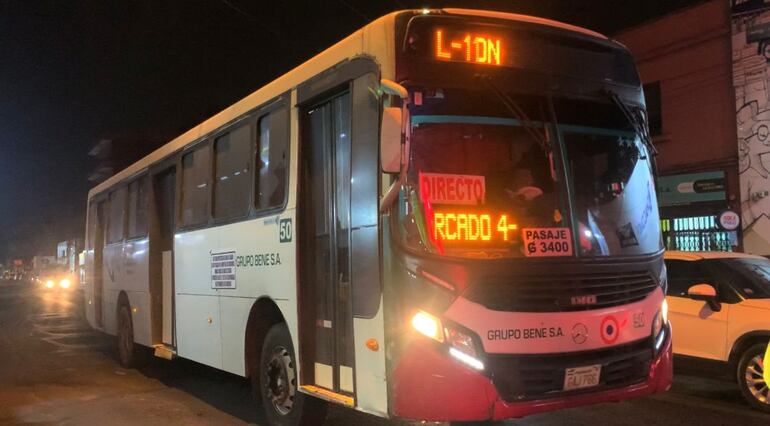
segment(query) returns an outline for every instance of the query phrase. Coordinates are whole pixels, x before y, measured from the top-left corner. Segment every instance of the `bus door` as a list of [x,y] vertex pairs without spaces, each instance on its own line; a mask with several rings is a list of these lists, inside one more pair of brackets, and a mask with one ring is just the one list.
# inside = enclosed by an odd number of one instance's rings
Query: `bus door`
[[155,224],[150,235],[150,244],[151,248],[150,263],[151,286],[153,297],[153,318],[160,318],[161,322],[153,321],[154,342],[159,340],[167,347],[175,347],[173,320],[174,315],[173,250],[175,219],[176,172],[174,166],[163,170],[153,175],[153,217],[151,223]]
[[[354,356],[350,253],[351,237],[351,179],[350,94],[346,92],[302,111],[301,172],[302,181],[300,199],[301,213],[299,250],[300,274],[300,297],[301,345],[303,383],[326,389],[344,396],[352,396],[354,392]],[[352,398],[341,400],[352,405]]]
[[103,275],[104,267],[104,257],[105,225],[106,205],[106,201],[100,201],[96,203],[96,218],[93,241],[94,258],[93,259],[93,292],[94,314],[95,327],[104,328],[103,313],[103,285],[104,279]]

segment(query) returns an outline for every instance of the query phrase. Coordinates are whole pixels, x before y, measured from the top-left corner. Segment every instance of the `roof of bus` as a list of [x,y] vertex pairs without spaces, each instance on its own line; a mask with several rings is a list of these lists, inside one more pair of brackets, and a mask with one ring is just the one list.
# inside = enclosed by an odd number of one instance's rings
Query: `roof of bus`
[[[276,79],[162,146],[135,163],[89,190],[89,198],[120,182],[139,174],[156,162],[160,161],[231,121],[296,87],[303,82],[345,60],[362,55],[369,55],[379,62],[382,78],[393,79],[395,74],[395,17],[402,13],[424,13],[420,10],[405,10],[393,12],[379,18]],[[532,23],[557,28],[607,40],[606,36],[584,28],[539,17],[501,12],[467,9],[447,8],[440,11],[444,13],[471,16],[476,16]]]
[[561,22],[543,18],[526,15],[503,12],[481,10],[454,8],[444,8],[443,11],[447,13],[454,14],[486,17],[532,23],[559,28],[561,29],[580,33],[601,39],[608,40],[608,37],[597,32],[581,27]]

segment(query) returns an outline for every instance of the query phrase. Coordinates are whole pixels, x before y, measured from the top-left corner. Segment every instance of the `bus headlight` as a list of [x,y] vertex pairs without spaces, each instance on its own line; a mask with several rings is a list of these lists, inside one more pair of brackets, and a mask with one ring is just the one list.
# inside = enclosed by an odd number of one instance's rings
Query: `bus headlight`
[[447,340],[450,345],[455,348],[471,356],[476,357],[477,355],[475,345],[473,338],[469,335],[458,330],[447,327],[446,330]]
[[413,328],[421,334],[439,342],[444,342],[443,328],[439,319],[434,316],[423,311],[417,311],[417,313],[412,317],[411,324]]
[[64,289],[68,289],[70,287],[71,283],[71,281],[70,280],[65,278],[66,279],[62,279],[59,283],[60,287]]
[[476,345],[472,336],[462,331],[448,327],[445,330],[447,338],[447,343],[450,345],[449,352],[451,356],[474,369],[479,370],[484,370],[484,364],[479,358],[476,348]]
[[665,265],[666,264],[664,264],[661,269],[659,276],[659,283],[661,288],[662,288],[664,295],[667,294],[668,285],[667,278],[667,269]]
[[55,284],[53,280],[47,280],[45,283],[45,287],[51,289],[53,288]]
[[484,365],[481,361],[476,358],[469,355],[459,350],[452,346],[449,351],[450,355],[451,355],[458,360],[471,367],[477,370],[484,370]]
[[668,322],[668,305],[666,300],[664,299],[661,305],[661,309],[655,314],[653,321],[652,330],[652,334],[655,344],[655,349],[659,350],[665,340],[665,327]]
[[449,346],[449,353],[453,358],[474,369],[483,371],[484,367],[483,361],[479,360],[476,349],[476,345],[472,336],[464,332],[451,327],[444,328],[440,319],[424,311],[418,310],[412,318],[411,321],[412,328],[421,334],[440,343],[447,343]]

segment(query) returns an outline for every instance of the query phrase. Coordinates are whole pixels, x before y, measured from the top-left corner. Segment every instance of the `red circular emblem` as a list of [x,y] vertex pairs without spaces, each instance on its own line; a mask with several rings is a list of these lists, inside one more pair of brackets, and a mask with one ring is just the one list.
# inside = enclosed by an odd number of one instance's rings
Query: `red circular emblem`
[[619,324],[613,315],[609,315],[604,317],[601,323],[600,328],[600,335],[605,344],[612,344],[618,339],[620,332]]

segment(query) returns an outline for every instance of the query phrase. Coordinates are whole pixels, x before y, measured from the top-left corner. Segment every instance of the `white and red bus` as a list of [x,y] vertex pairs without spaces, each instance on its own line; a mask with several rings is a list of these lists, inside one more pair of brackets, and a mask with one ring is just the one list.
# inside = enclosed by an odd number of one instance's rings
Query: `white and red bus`
[[590,30],[534,17],[474,10],[447,9],[397,12],[382,17],[177,138],[91,190],[88,197],[86,298],[88,319],[95,328],[117,336],[120,361],[128,367],[144,360],[150,350],[164,358],[182,357],[251,379],[272,424],[315,424],[329,402],[380,416],[433,421],[484,421],[646,395],[667,390],[671,382],[671,339],[664,300],[666,281],[653,176],[653,150],[648,136],[642,89],[631,55],[622,45]]

